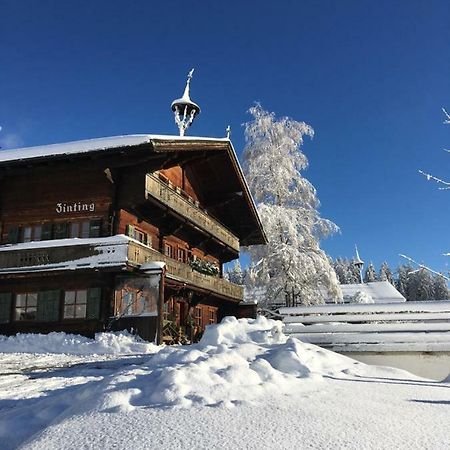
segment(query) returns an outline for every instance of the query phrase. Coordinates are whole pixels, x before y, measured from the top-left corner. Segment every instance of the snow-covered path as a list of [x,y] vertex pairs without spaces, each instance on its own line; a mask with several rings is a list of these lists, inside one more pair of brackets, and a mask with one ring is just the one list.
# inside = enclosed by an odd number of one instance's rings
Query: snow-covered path
[[51,345],[52,337],[46,351],[63,347],[67,353],[16,353],[15,341],[0,342],[0,373],[0,441],[2,450],[18,448],[37,449],[184,449],[188,448],[259,449],[329,448],[380,449],[450,449],[450,384],[421,379],[400,370],[368,366],[294,339],[286,339],[274,323],[263,319],[252,321],[230,319],[208,331],[202,343],[193,346],[157,348],[149,344],[130,342],[131,337],[116,337],[122,341],[113,354],[108,346],[99,348],[98,342],[76,342],[71,345]]

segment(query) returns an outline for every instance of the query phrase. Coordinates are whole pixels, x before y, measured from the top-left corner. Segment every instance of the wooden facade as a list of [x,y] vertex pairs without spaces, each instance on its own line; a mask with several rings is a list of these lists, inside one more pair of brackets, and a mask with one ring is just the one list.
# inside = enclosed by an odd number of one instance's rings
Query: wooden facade
[[223,279],[223,264],[238,257],[240,245],[265,244],[265,235],[230,141],[223,139],[162,137],[145,135],[94,140],[0,152],[0,333],[64,331],[92,336],[96,332],[105,330],[134,329],[145,339],[168,342],[191,342],[199,338],[205,327],[230,314],[242,316],[244,309],[240,306],[243,296],[242,288]]

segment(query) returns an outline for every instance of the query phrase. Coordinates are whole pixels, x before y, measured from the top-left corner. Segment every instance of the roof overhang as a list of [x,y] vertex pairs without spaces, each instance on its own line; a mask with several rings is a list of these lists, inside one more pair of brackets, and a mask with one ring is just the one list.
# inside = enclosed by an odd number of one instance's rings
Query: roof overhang
[[[172,136],[143,134],[94,139],[11,150],[0,151],[0,172],[23,167],[29,168],[38,165],[79,161],[87,159],[104,160],[108,167],[125,165],[150,163],[170,166],[179,164],[191,171],[194,179],[201,180],[201,191],[204,196],[203,201],[208,211],[238,236],[242,246],[266,244],[267,240],[256,206],[244,176],[238,158],[230,140],[226,138],[214,138],[183,136]],[[224,204],[229,204],[230,208],[224,208]]]

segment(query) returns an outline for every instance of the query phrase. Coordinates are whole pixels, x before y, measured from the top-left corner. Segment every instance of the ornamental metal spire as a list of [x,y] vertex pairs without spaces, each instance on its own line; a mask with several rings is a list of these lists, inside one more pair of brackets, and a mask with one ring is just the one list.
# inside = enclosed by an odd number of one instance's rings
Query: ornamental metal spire
[[364,263],[361,259],[359,255],[358,249],[356,244],[355,243],[355,248],[356,256],[353,262],[354,266],[358,269],[360,277],[360,282],[362,285],[363,281],[362,274],[362,269],[364,265]]
[[171,105],[171,108],[174,113],[175,119],[175,123],[178,125],[180,136],[184,136],[186,130],[192,123],[196,115],[200,113],[200,107],[190,99],[190,83],[193,75],[194,69],[189,72],[187,79],[186,86],[182,97],[173,101]]

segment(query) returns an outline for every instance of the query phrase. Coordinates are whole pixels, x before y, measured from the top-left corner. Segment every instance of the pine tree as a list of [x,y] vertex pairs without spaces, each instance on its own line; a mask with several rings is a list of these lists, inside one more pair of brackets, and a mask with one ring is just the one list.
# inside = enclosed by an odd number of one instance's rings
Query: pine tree
[[450,298],[448,286],[446,281],[443,276],[437,275],[434,278],[434,299],[437,300],[446,300]]
[[346,261],[339,257],[333,262],[333,267],[336,273],[336,275],[340,284],[347,284],[347,268]]
[[365,283],[377,281],[377,278],[375,269],[372,263],[370,263],[365,272],[364,279],[364,281]]
[[382,281],[387,281],[392,284],[394,285],[394,281],[392,273],[387,262],[383,262],[380,268],[379,276],[379,280]]
[[242,285],[244,280],[244,275],[242,270],[241,265],[239,260],[236,260],[232,268],[228,270],[227,271],[227,276],[229,281],[236,284]]
[[287,118],[276,119],[274,114],[266,111],[258,104],[250,109],[253,120],[245,124],[246,144],[244,151],[244,170],[251,190],[258,205],[258,210],[268,238],[268,246],[252,246],[248,251],[256,272],[258,283],[266,288],[268,302],[283,302],[287,305],[322,303],[321,289],[326,290],[330,298],[341,299],[342,295],[336,275],[326,255],[319,247],[319,240],[337,231],[337,225],[320,217],[318,211],[319,203],[315,188],[300,173],[308,167],[307,159],[300,149],[304,136],[313,136],[313,130],[309,125]]
[[360,283],[360,277],[358,268],[354,265],[353,260],[348,260],[350,259],[338,257],[333,263],[333,266],[337,276],[340,284],[353,284]]
[[406,299],[406,300],[410,300],[408,297],[409,290],[408,285],[409,287],[409,275],[412,270],[413,270],[411,266],[407,265],[399,265],[397,269],[398,277],[395,285],[397,289]]
[[416,300],[421,301],[429,300],[433,300],[435,296],[434,291],[434,280],[431,273],[427,269],[422,269],[414,273],[415,282],[416,290],[417,288]]

